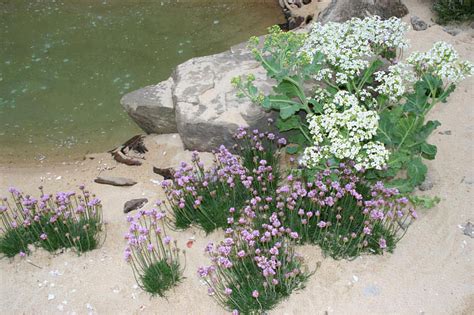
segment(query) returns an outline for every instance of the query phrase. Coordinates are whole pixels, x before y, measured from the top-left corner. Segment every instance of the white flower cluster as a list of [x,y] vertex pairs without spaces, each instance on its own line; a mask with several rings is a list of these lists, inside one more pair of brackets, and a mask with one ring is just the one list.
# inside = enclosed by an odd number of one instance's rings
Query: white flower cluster
[[369,58],[379,55],[384,51],[402,49],[408,46],[405,36],[404,36],[409,27],[399,19],[393,18],[386,20],[381,20],[380,17],[375,16],[362,19],[355,18],[344,23],[338,23],[330,22],[324,25],[317,23],[313,26],[307,39],[300,52],[311,59],[318,52],[324,54],[326,61],[328,67],[321,70],[315,77],[316,80],[329,79],[335,79],[337,84],[344,84],[358,75],[369,66]]
[[441,78],[446,83],[456,83],[464,79],[468,76],[471,76],[474,72],[474,65],[467,61],[461,61],[458,55],[454,49],[450,44],[443,42],[437,42],[429,51],[424,53],[416,52],[414,53],[407,59],[408,63],[412,65],[417,74],[421,76],[426,73],[431,73]]
[[339,91],[331,102],[326,102],[323,107],[325,113],[321,115],[308,115],[309,129],[314,142],[312,146],[306,148],[302,157],[301,162],[305,167],[315,167],[324,159],[328,159],[334,157],[340,160],[347,159],[356,161],[356,167],[368,169],[370,168],[381,169],[385,164],[388,157],[388,152],[381,143],[370,141],[377,131],[379,118],[378,114],[374,111],[368,110],[360,106],[356,96],[346,91]]
[[403,63],[399,63],[389,67],[387,72],[381,71],[375,73],[375,80],[381,84],[374,89],[379,93],[387,96],[390,101],[394,102],[400,100],[403,96],[407,90],[409,84],[413,84],[416,80],[415,76],[411,68],[407,65]]

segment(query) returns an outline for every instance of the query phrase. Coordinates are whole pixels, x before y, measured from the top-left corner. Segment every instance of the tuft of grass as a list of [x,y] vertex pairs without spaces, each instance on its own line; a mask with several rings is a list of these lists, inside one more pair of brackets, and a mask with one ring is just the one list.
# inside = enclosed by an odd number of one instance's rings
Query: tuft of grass
[[150,265],[145,269],[144,274],[140,276],[141,285],[145,291],[149,293],[153,296],[158,294],[161,298],[165,296],[165,292],[175,285],[180,282],[182,278],[181,273],[181,268],[179,262],[175,261],[168,262],[165,258]]
[[417,216],[408,199],[399,194],[398,190],[386,187],[380,182],[372,185],[363,180],[363,172],[358,172],[349,164],[341,164],[340,168],[324,171],[316,175],[314,181],[301,181],[290,177],[287,185],[282,186],[278,189],[277,206],[281,214],[281,219],[288,227],[297,232],[301,238],[300,242],[319,245],[325,254],[335,259],[353,259],[362,253],[381,254],[393,251],[397,243],[403,236],[412,220]]
[[11,258],[22,252],[23,253],[27,254],[31,251],[28,249],[28,245],[34,244],[36,240],[30,228],[20,227],[16,229],[8,229],[4,234],[0,236],[0,252],[7,257]]
[[149,293],[153,296],[157,295],[164,297],[167,290],[178,284],[182,278],[184,267],[182,267],[180,259],[182,251],[178,248],[176,241],[172,242],[172,238],[166,234],[166,228],[168,219],[165,211],[160,208],[164,205],[159,200],[156,204],[160,211],[156,208],[149,210],[140,210],[136,215],[126,217],[129,224],[129,230],[125,237],[127,241],[127,246],[124,253],[125,259],[131,266],[135,278],[139,286],[145,291]]
[[55,252],[60,249],[65,248],[74,248],[78,253],[82,253],[93,250],[99,247],[100,241],[100,233],[102,229],[101,223],[95,219],[91,218],[92,219],[80,219],[76,221],[72,219],[67,219],[63,221],[54,223],[56,224],[43,223],[43,229],[48,238],[40,241],[40,246],[50,252]]
[[206,170],[197,153],[193,152],[192,165],[182,162],[180,166],[176,171],[172,180],[163,181],[162,186],[165,191],[174,219],[175,229],[186,229],[192,224],[199,225],[207,234],[219,228],[226,228],[230,219],[238,218],[238,212],[252,196],[259,194],[274,195],[280,176],[280,163],[279,148],[287,142],[284,138],[278,138],[270,132],[249,131],[240,127],[235,135],[236,143],[233,148],[238,156],[231,153],[226,147],[222,146],[214,153],[215,157],[213,166]]
[[11,199],[4,198],[0,200],[0,223],[4,232],[0,237],[0,252],[7,257],[12,257],[18,254],[24,255],[29,254],[28,245],[40,246],[50,252],[54,252],[64,248],[73,248],[78,254],[95,249],[100,246],[105,231],[100,200],[81,186],[81,195],[73,192],[60,192],[55,195],[44,194],[41,187],[41,195],[39,200],[24,194],[15,188],[10,188]]
[[446,24],[450,22],[455,22],[474,21],[474,0],[437,0],[433,5],[433,9],[437,16],[437,22],[441,24]]

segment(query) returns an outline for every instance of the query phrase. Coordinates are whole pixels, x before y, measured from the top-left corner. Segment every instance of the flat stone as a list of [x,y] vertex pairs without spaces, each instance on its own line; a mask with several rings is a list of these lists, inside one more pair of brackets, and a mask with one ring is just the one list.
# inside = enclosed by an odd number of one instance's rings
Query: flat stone
[[372,0],[333,0],[319,15],[317,21],[323,24],[330,22],[344,22],[354,17],[361,18],[369,16],[378,15],[383,19],[387,19],[393,16],[398,17],[402,17],[408,14],[408,9],[402,2],[391,0],[380,0],[376,1]]
[[422,19],[417,16],[412,16],[410,20],[412,26],[415,31],[422,31],[427,29],[428,27],[427,23],[422,20]]
[[150,133],[165,134],[177,132],[174,105],[172,98],[173,79],[169,78],[168,80],[134,91],[123,96],[120,102],[123,107],[132,118],[145,132]]
[[124,210],[123,208],[124,213],[127,213],[140,208],[147,203],[148,203],[148,199],[144,198],[140,198],[138,199],[134,199],[127,201],[124,205]]
[[99,176],[101,177],[98,177],[94,180],[96,183],[117,186],[132,186],[136,184],[137,182],[131,179],[120,177],[119,177]]
[[444,27],[443,30],[444,31],[449,34],[453,36],[454,36],[458,35],[461,31],[460,29],[453,27]]

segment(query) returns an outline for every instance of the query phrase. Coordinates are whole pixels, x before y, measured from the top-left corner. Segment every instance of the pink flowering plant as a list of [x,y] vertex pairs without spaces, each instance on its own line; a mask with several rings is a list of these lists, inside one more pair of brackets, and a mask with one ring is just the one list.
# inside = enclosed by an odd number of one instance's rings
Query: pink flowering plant
[[[206,170],[197,152],[193,152],[192,165],[182,162],[179,168],[175,171],[173,180],[164,180],[161,185],[165,191],[171,210],[175,227],[179,229],[186,229],[192,224],[196,224],[208,233],[218,228],[225,228],[228,223],[228,214],[226,210],[230,208],[240,209],[255,191],[275,191],[279,173],[279,161],[278,148],[286,143],[285,139],[278,138],[272,133],[265,133],[255,130],[251,132],[240,128],[235,135],[237,142],[234,148],[242,157],[232,154],[226,147],[222,146],[215,153],[214,166]],[[239,214],[235,212],[234,218]]]
[[42,247],[51,252],[64,248],[74,248],[78,254],[99,247],[105,238],[105,228],[100,200],[82,186],[80,186],[81,193],[69,192],[60,192],[55,195],[45,194],[41,188],[41,195],[38,199],[24,194],[14,187],[10,188],[11,198],[4,198],[0,200],[0,213],[2,234],[0,238],[0,253],[10,258],[18,254],[24,256],[30,253],[29,245]]
[[336,259],[352,259],[364,252],[375,254],[381,254],[386,251],[393,251],[397,242],[402,238],[412,220],[416,218],[417,214],[411,206],[408,199],[399,193],[397,189],[385,187],[382,182],[371,184],[363,179],[363,171],[357,171],[354,167],[354,163],[341,164],[339,168],[320,172],[313,181],[303,181],[290,175],[287,179],[286,183],[278,188],[276,200],[270,207],[279,213],[282,222],[300,235],[300,242],[316,244],[320,246],[326,254]]
[[208,287],[208,293],[224,308],[232,311],[236,314],[258,314],[271,309],[282,299],[287,297],[295,290],[303,288],[306,281],[311,274],[303,261],[302,257],[295,253],[294,246],[299,238],[298,234],[283,226],[274,212],[265,223],[256,228],[254,220],[257,216],[258,208],[249,203],[243,210],[240,217],[232,227],[227,229],[225,233],[226,238],[217,245],[210,243],[205,250],[211,261],[211,265],[198,268],[198,275],[204,280]]
[[141,210],[134,216],[128,216],[129,230],[125,237],[127,244],[124,255],[127,262],[131,265],[135,279],[141,288],[153,296],[157,295],[164,297],[166,291],[173,287],[182,280],[182,275],[184,268],[180,260],[181,253],[177,246],[177,242],[172,239],[166,232],[167,218],[165,212],[161,209],[162,203],[158,200],[157,207],[150,210]]

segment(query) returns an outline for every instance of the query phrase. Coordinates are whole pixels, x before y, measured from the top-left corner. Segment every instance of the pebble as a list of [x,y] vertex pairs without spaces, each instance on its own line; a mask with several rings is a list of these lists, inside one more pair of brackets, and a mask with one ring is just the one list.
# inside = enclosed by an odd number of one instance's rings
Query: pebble
[[48,294],[48,300],[52,300],[55,299],[55,295],[53,294]]
[[452,131],[451,130],[447,130],[445,131],[439,132],[440,135],[451,135],[452,133]]
[[380,290],[377,286],[373,285],[366,286],[363,290],[365,296],[376,296],[380,294]]
[[422,19],[417,16],[412,16],[410,20],[413,28],[416,31],[422,31],[427,29],[428,27],[427,23],[422,20]]
[[468,221],[462,228],[463,230],[463,234],[472,238],[474,238],[474,227],[472,223]]

